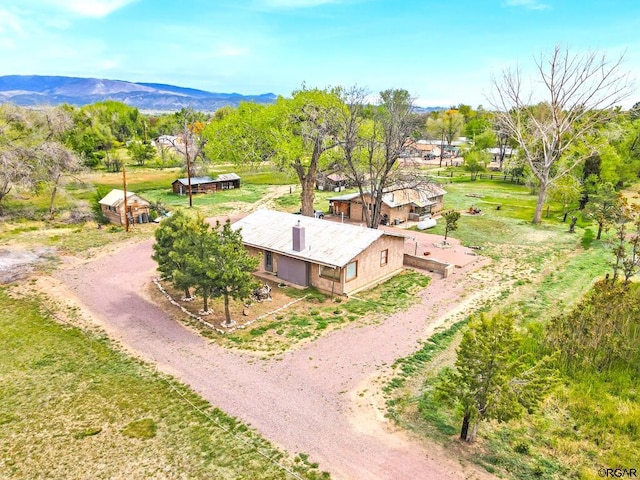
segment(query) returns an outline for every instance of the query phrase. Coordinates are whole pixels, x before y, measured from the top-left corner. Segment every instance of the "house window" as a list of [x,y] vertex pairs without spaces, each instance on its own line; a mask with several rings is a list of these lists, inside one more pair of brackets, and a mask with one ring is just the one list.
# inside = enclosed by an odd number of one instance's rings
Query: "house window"
[[349,263],[346,268],[346,281],[349,281],[357,277],[357,261],[356,261]]
[[388,249],[384,249],[386,250],[382,250],[380,256],[380,266],[383,266],[387,264],[388,262]]
[[333,267],[329,267],[321,265],[319,265],[319,276],[325,278],[332,280],[340,280],[340,269]]
[[273,253],[270,251],[265,251],[265,270],[269,272],[273,272]]

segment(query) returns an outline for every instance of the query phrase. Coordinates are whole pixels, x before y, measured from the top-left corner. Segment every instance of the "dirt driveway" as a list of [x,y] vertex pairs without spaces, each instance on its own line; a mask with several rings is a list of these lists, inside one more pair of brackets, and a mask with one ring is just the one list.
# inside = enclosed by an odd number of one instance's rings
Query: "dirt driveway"
[[491,296],[491,291],[465,273],[474,266],[465,266],[447,279],[437,277],[421,295],[421,302],[409,310],[392,316],[377,325],[352,326],[333,332],[314,342],[276,358],[259,359],[246,353],[231,352],[212,344],[171,319],[141,294],[155,274],[155,263],[150,259],[151,241],[124,246],[117,252],[57,271],[55,277],[62,282],[59,289],[69,302],[76,302],[90,312],[91,318],[124,346],[190,386],[214,405],[248,423],[268,439],[290,452],[306,452],[336,479],[466,479],[493,478],[473,465],[462,464],[438,445],[422,444],[396,429],[384,419],[379,393],[380,378],[389,372],[389,367],[395,359],[408,355],[437,327]]

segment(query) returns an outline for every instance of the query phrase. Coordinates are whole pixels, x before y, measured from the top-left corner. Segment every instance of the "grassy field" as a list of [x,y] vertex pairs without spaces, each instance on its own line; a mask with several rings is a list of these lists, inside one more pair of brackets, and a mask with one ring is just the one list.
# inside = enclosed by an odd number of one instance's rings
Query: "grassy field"
[[215,409],[181,384],[114,349],[104,336],[79,330],[54,321],[36,300],[15,299],[5,290],[0,290],[0,376],[0,478],[186,478],[245,479],[329,478],[310,463],[305,454],[290,459],[236,420]]
[[[20,478],[80,478],[88,469],[100,477],[173,477],[183,473],[190,478],[287,478],[287,473],[257,451],[301,471],[304,479],[321,476],[304,455],[289,460],[234,420],[211,408],[187,389],[113,349],[104,337],[54,323],[35,301],[16,301],[0,290],[0,374],[4,385],[0,393],[0,476]],[[471,449],[454,442],[459,426],[458,413],[441,407],[428,394],[438,368],[451,363],[465,320],[437,334],[412,356],[396,361],[397,375],[386,389],[390,416],[404,428],[439,440],[503,477],[523,479],[552,478],[596,478],[598,465],[638,467],[639,400],[637,385],[622,376],[611,378],[585,373],[582,377],[565,378],[562,387],[546,401],[541,413],[502,425],[490,423],[481,425],[480,441]],[[495,262],[480,281],[504,282],[503,296],[491,307],[517,309],[521,314],[520,329],[532,354],[537,354],[546,323],[553,316],[572,307],[589,287],[610,268],[611,256],[606,241],[593,241],[594,229],[578,215],[577,233],[569,234],[559,206],[551,203],[541,225],[531,225],[536,200],[527,187],[496,181],[457,181],[446,185],[445,207],[465,212],[472,206],[482,209],[483,215],[462,215],[452,236],[478,248]],[[74,210],[86,208],[97,184],[120,189],[122,175],[99,172],[71,182],[56,200],[57,220],[47,222],[48,192],[11,194],[6,201],[7,218],[0,225],[0,245],[27,247],[50,246],[64,253],[87,257],[112,244],[152,237],[153,225],[137,226],[127,234],[119,227],[96,228],[94,223],[72,223],[67,219]],[[355,321],[376,321],[377,316],[406,307],[420,278],[401,277],[352,300],[338,302],[312,291],[282,291],[289,299],[309,295],[294,308],[267,317],[245,329],[217,340],[230,346],[270,354],[281,352],[299,342],[309,341],[331,329]],[[242,189],[194,197],[194,206],[205,215],[222,214],[236,208],[249,208],[271,191],[273,185],[296,184],[292,176],[273,169],[244,171],[218,165],[214,173],[236,171],[243,179]],[[128,168],[128,189],[175,207],[187,205],[188,199],[170,194],[170,182],[182,175],[179,169]],[[292,212],[299,208],[299,188],[273,199],[278,208]],[[326,211],[331,192],[317,192],[315,208]],[[430,233],[444,233],[442,220]],[[43,268],[55,268],[55,256]],[[382,294],[386,288],[395,295]]]
[[[452,364],[465,320],[437,334],[413,355],[395,363],[397,375],[386,387],[388,415],[405,428],[419,435],[426,435],[454,448],[499,476],[521,479],[556,478],[596,479],[599,468],[634,467],[640,464],[640,402],[636,379],[624,374],[606,375],[585,372],[581,375],[563,376],[561,385],[547,400],[538,413],[504,424],[489,422],[481,424],[478,441],[472,448],[457,441],[461,419],[458,412],[443,406],[433,398],[434,379],[441,366]],[[481,246],[483,253],[495,260],[487,275],[510,285],[504,291],[501,301],[485,308],[492,309],[515,309],[520,315],[519,328],[525,340],[525,348],[534,355],[540,354],[545,325],[555,316],[571,309],[595,281],[609,271],[612,257],[606,238],[601,241],[592,240],[594,227],[580,221],[575,234],[569,234],[559,208],[552,206],[542,225],[535,226],[530,223],[535,200],[526,188],[494,182],[465,182],[446,185],[445,208],[468,209],[472,204],[485,212],[478,216],[463,215],[458,222],[459,228],[452,235],[467,245]],[[433,231],[443,233],[443,225],[438,225]]]

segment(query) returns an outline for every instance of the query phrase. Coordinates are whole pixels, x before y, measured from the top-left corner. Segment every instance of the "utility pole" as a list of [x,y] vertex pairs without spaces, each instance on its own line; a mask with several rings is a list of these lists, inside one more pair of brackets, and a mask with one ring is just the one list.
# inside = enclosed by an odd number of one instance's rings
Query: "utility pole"
[[129,230],[129,225],[127,201],[126,179],[126,166],[123,161],[123,183],[124,199],[124,203],[125,225],[125,231],[128,232]]
[[188,188],[189,200],[189,206],[191,209],[193,205],[192,200],[192,191],[191,180],[190,161],[189,149],[188,138],[188,126],[185,122],[185,131],[184,129],[185,135],[185,150],[187,169]]

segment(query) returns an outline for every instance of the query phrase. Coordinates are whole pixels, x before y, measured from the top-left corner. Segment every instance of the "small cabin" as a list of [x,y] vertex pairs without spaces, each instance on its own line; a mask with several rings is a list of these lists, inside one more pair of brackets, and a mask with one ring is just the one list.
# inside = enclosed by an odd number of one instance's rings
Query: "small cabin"
[[191,194],[215,192],[221,190],[227,190],[240,188],[240,183],[241,177],[234,173],[219,174],[215,179],[209,176],[191,177],[190,182],[188,178],[180,178],[171,183],[174,194],[183,195],[188,194],[189,190],[189,182],[191,185]]
[[[102,212],[110,222],[119,225],[125,225],[125,198],[123,190],[114,189],[99,201]],[[137,223],[149,223],[150,203],[133,192],[127,192],[126,199],[126,212],[128,219],[130,225]]]

